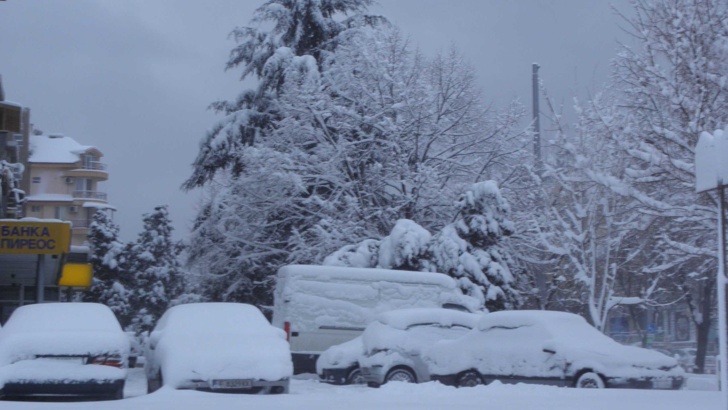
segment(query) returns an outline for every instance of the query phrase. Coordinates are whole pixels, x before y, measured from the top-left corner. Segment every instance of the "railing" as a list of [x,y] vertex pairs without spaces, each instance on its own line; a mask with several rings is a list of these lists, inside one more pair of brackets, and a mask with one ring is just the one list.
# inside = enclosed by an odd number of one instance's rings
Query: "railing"
[[107,201],[107,194],[103,192],[84,190],[78,190],[73,192],[73,198],[94,199]]
[[73,219],[69,221],[72,223],[72,227],[75,228],[88,228],[90,225],[90,221],[86,219]]
[[107,169],[107,164],[101,162],[95,161],[92,161],[88,162],[82,163],[82,167],[81,169],[87,170],[91,170],[106,171]]

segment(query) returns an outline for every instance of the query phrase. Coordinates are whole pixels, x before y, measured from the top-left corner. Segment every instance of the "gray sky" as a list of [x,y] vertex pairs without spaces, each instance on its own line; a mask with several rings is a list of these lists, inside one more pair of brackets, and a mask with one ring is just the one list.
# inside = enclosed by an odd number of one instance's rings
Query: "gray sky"
[[[110,179],[100,186],[118,210],[115,218],[124,240],[134,240],[141,229],[141,215],[161,204],[169,204],[178,239],[186,236],[199,199],[199,192],[185,193],[178,188],[190,174],[200,139],[217,118],[207,107],[214,100],[234,98],[243,89],[237,72],[223,70],[233,43],[227,36],[234,27],[247,25],[254,9],[264,0],[9,0],[0,2],[0,70],[7,99],[31,108],[31,122],[47,133],[63,133],[86,145],[95,145],[105,154],[104,161],[109,164]],[[531,63],[541,63],[541,80],[555,100],[570,105],[572,95],[586,96],[607,80],[610,59],[614,57],[617,42],[628,39],[619,27],[622,22],[611,10],[609,1],[591,0],[381,0],[371,12],[383,15],[399,26],[427,56],[454,44],[476,69],[487,101],[501,107],[516,97],[530,109]],[[611,4],[629,14],[628,0],[614,0]]]

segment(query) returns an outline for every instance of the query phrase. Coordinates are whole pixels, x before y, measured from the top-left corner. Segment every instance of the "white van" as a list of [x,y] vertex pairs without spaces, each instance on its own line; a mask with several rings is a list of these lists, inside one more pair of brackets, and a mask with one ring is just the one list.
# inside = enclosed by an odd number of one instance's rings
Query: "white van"
[[272,321],[273,325],[285,330],[291,347],[295,373],[315,373],[315,363],[320,353],[329,347],[355,338],[381,312],[402,308],[423,307],[443,307],[473,312],[480,308],[476,299],[463,295],[452,278],[439,273],[400,271],[380,269],[308,265],[287,265],[278,270]]

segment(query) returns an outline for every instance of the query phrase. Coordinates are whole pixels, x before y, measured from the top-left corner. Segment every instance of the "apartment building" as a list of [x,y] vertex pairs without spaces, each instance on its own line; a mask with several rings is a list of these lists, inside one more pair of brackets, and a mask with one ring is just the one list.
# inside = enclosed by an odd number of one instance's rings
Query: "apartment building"
[[24,177],[23,168],[27,166],[28,141],[29,137],[29,109],[17,103],[6,101],[2,85],[2,80],[0,77],[0,219],[14,219],[22,216],[22,209],[21,204],[28,182]]
[[100,209],[111,213],[116,209],[108,203],[107,194],[99,189],[99,183],[108,179],[107,165],[100,161],[104,154],[97,147],[83,145],[70,137],[59,134],[30,135],[29,170],[26,170],[30,181],[25,204],[25,216],[46,219],[57,219],[72,222],[72,246],[84,245],[87,240],[87,232],[95,212]]

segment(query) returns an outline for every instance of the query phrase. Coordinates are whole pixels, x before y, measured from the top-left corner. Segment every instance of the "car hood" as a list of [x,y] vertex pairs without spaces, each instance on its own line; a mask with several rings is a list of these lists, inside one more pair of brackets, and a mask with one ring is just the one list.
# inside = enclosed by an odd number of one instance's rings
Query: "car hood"
[[621,345],[616,342],[597,346],[585,345],[555,341],[551,341],[544,344],[544,349],[554,351],[563,356],[567,363],[575,364],[580,363],[585,366],[589,363],[591,367],[601,367],[605,373],[607,369],[628,368],[659,370],[670,370],[679,368],[677,360],[658,352],[648,349],[638,347]]
[[264,335],[234,334],[202,335],[166,335],[159,340],[156,351],[163,374],[165,384],[177,385],[189,380],[239,379],[280,380],[291,376],[293,370],[288,342],[282,338]]
[[125,358],[129,356],[130,344],[128,338],[123,332],[103,331],[52,331],[42,332],[26,332],[4,333],[0,337],[0,365],[4,365],[27,359],[31,359],[37,356],[52,356],[75,355],[92,356],[106,354],[117,354]]
[[330,347],[323,352],[317,360],[316,365],[318,375],[322,374],[323,369],[344,369],[356,364],[359,359],[364,353],[364,345],[361,337],[357,337],[349,341],[336,345]]

